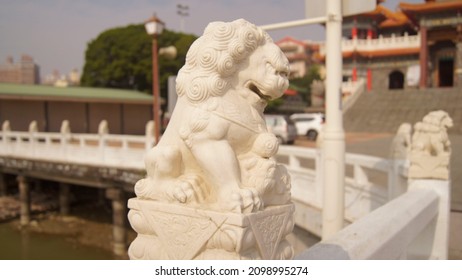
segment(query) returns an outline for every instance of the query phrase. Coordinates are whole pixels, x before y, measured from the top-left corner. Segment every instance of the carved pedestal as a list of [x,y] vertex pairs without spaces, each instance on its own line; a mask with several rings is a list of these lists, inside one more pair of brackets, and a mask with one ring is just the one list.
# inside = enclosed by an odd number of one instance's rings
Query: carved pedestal
[[128,215],[130,223],[138,235],[129,248],[129,259],[183,259],[187,260],[196,259],[290,259],[294,256],[292,246],[284,239],[292,231],[294,224],[293,216],[294,206],[290,204],[270,207],[258,212],[246,214],[216,212],[183,206],[133,198],[129,200],[128,205],[131,210]]
[[418,179],[434,179],[449,180],[449,171],[448,167],[450,162],[450,154],[444,154],[437,156],[424,155],[416,154],[418,155],[411,154],[411,165],[409,169],[409,178]]

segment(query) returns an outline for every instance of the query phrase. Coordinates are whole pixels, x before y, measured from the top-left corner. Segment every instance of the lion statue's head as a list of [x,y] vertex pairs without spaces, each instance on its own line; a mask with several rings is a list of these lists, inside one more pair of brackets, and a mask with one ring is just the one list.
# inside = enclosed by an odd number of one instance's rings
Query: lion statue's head
[[289,63],[282,51],[273,42],[267,33],[260,28],[242,19],[231,22],[212,22],[206,28],[203,35],[192,44],[187,54],[185,64],[178,73],[177,81],[177,92],[179,97],[186,97],[190,103],[200,103],[212,97],[222,96],[230,90],[237,90],[241,96],[252,101],[261,100],[265,102],[280,97],[288,86]]

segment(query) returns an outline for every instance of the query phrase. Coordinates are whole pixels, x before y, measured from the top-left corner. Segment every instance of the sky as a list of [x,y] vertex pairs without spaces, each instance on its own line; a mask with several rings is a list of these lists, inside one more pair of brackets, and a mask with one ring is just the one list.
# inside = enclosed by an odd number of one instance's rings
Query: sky
[[[107,29],[141,23],[148,19],[154,13],[165,22],[167,30],[181,31],[181,18],[177,13],[177,4],[187,5],[189,9],[189,16],[184,17],[184,32],[200,36],[208,23],[214,21],[231,21],[239,18],[243,18],[257,25],[264,25],[296,20],[305,19],[305,0],[0,0],[0,63],[4,62],[8,56],[12,56],[17,62],[22,54],[27,54],[33,57],[39,66],[42,77],[57,70],[62,74],[67,74],[73,69],[77,69],[82,73],[84,62],[84,54],[88,43]],[[286,36],[290,36],[300,40],[307,40],[320,41],[324,40],[324,28],[320,25],[311,25],[269,32],[270,36],[276,41]],[[386,0],[384,5],[391,10],[395,9],[400,0]],[[324,0],[308,0],[312,3],[321,4]],[[423,0],[408,0],[404,2],[423,2]]]

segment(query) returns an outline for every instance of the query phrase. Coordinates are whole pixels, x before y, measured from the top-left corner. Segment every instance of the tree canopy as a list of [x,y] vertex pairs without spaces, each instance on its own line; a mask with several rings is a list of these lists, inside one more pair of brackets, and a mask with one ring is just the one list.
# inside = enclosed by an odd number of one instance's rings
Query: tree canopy
[[311,84],[312,84],[314,80],[321,80],[320,70],[320,66],[316,64],[312,64],[308,69],[308,70],[304,77],[290,80],[290,87],[300,92],[302,95],[303,100],[307,102],[310,106],[311,102]]
[[[146,34],[143,24],[110,29],[103,32],[95,39],[89,42],[85,55],[85,63],[81,83],[84,86],[132,89],[152,93],[152,38]],[[193,35],[173,32],[166,29],[158,38],[158,47],[176,46],[178,54],[176,58],[172,60],[159,56],[159,71],[161,95],[165,97],[167,94],[167,81],[169,76],[176,75],[180,68],[184,65],[186,54],[191,44],[197,37]]]

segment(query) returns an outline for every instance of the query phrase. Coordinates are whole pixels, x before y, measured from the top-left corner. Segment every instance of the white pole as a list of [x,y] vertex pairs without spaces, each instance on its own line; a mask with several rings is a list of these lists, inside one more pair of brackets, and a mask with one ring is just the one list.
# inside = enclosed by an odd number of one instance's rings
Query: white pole
[[342,21],[341,4],[341,0],[327,0],[326,9],[327,13],[326,34],[326,121],[324,128],[324,140],[323,144],[324,162],[324,186],[322,236],[324,241],[343,227],[344,213],[344,185],[345,161],[344,157],[345,151],[345,134],[343,128],[341,89],[342,67],[341,38],[341,27]]
[[319,17],[307,19],[298,20],[285,22],[260,26],[260,28],[267,31],[271,30],[282,29],[292,27],[296,27],[306,25],[326,22],[326,18],[324,15],[323,17]]

